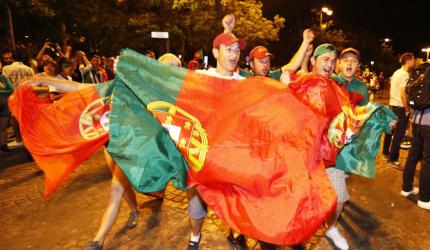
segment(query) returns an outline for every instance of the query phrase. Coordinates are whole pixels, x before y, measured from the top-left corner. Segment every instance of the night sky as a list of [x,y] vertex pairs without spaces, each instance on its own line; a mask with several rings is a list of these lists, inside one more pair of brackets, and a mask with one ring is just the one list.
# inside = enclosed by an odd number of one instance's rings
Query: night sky
[[337,27],[345,30],[354,32],[355,29],[365,30],[374,33],[382,38],[389,37],[392,41],[392,45],[395,52],[400,53],[407,51],[412,51],[419,57],[423,57],[422,47],[430,47],[430,8],[428,7],[430,1],[424,1],[410,0],[406,1],[398,0],[337,0],[327,1],[305,0],[267,0],[262,1],[264,5],[263,10],[265,16],[270,18],[276,14],[278,14],[286,18],[287,27],[281,32],[287,32],[289,25],[294,25],[298,23],[302,20],[311,19],[314,14],[309,11],[313,8],[320,9],[324,6],[331,8],[334,12],[332,17]]

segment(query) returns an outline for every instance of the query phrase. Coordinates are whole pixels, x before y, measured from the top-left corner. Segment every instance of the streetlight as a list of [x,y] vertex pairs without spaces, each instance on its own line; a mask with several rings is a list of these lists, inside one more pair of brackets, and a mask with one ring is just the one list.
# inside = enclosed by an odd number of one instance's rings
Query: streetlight
[[328,24],[324,24],[323,26],[323,13],[328,14],[326,15],[331,16],[333,13],[334,12],[330,9],[326,7],[324,7],[321,9],[320,16],[320,27],[321,31],[325,31],[325,29],[327,25]]
[[384,38],[384,42],[388,43],[389,42],[392,40],[389,38]]
[[427,53],[426,54],[426,61],[430,61],[429,60],[430,47],[426,47],[428,48],[423,48],[422,51],[423,52]]

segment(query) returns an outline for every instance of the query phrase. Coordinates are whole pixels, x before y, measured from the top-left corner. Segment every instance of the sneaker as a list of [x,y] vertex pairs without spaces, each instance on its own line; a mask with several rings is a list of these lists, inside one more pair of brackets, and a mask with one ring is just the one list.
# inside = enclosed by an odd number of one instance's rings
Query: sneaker
[[19,142],[15,140],[7,144],[8,147],[21,147],[23,146],[23,142],[21,141]]
[[235,250],[247,250],[248,248],[246,244],[246,239],[244,235],[240,234],[239,236],[235,237],[234,236],[232,232],[230,230],[230,233],[227,239],[231,244],[233,244]]
[[397,169],[401,169],[401,166],[399,161],[388,161],[388,164],[392,167]]
[[409,141],[403,141],[400,146],[401,149],[407,149],[411,148],[411,142]]
[[11,152],[11,151],[8,146],[8,145],[5,144],[5,145],[0,146],[0,151],[6,153]]
[[135,227],[136,227],[138,220],[138,212],[136,211],[132,212],[131,212],[127,221],[126,226],[127,229],[131,229]]
[[406,197],[407,197],[412,194],[417,195],[419,192],[419,188],[415,187],[412,187],[414,188],[410,191],[406,191],[402,190],[400,193],[401,196]]
[[103,249],[102,245],[101,244],[100,246],[98,241],[90,241],[90,243],[82,250],[101,250]]
[[388,154],[383,154],[383,158],[387,161],[389,161],[390,157],[390,155]]
[[430,210],[430,201],[426,202],[420,200],[419,199],[417,203],[418,207],[425,209]]
[[333,228],[328,229],[325,234],[334,244],[336,247],[342,250],[348,250],[349,248],[349,246],[346,239],[342,236],[336,227],[331,227]]
[[405,135],[401,143],[400,148],[404,149],[408,149],[412,146],[411,145],[412,138],[406,135]]
[[201,238],[201,235],[198,242],[191,241],[191,240],[189,241],[187,250],[198,250]]
[[236,243],[235,244],[235,248],[233,249],[238,250],[247,250],[248,248],[246,243],[246,239],[244,235],[240,234],[242,235],[240,235],[235,238]]

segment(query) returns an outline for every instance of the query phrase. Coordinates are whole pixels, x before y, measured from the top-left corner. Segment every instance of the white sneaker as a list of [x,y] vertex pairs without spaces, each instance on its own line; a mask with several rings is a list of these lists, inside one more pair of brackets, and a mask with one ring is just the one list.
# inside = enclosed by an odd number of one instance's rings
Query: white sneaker
[[346,239],[342,236],[336,227],[331,227],[326,231],[325,235],[333,242],[336,247],[342,250],[348,250],[349,248],[349,246]]
[[21,147],[23,146],[23,142],[21,141],[22,142],[18,142],[15,140],[7,144],[9,148],[10,147]]
[[417,195],[419,192],[419,188],[415,187],[412,187],[414,188],[410,191],[406,191],[402,190],[400,193],[401,196],[406,197],[407,197],[412,194]]
[[425,202],[418,200],[417,204],[418,206],[419,207],[425,209],[430,210],[430,201],[426,202]]

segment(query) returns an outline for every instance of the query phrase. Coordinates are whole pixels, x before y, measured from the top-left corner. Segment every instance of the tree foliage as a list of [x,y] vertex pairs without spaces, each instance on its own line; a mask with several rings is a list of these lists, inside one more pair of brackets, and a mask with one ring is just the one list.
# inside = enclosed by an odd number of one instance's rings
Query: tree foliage
[[[256,0],[247,0],[243,1],[233,0],[210,0],[206,1],[190,0],[100,0],[31,0],[27,1],[13,0],[7,0],[13,12],[15,31],[18,37],[23,37],[24,33],[35,39],[40,43],[47,38],[60,42],[67,33],[76,38],[83,34],[87,39],[89,52],[100,52],[106,54],[113,54],[118,52],[121,48],[128,47],[138,50],[151,49],[162,52],[168,49],[182,54],[189,50],[191,54],[194,50],[202,48],[208,53],[210,51],[212,42],[216,35],[222,31],[221,19],[227,13],[234,13],[237,18],[235,32],[239,37],[243,37],[252,45],[258,43],[265,44],[269,41],[277,40],[279,32],[284,25],[285,19],[277,15],[272,21],[263,17],[261,2]],[[158,39],[153,39],[149,36],[151,31],[169,31],[169,41]],[[28,29],[28,23],[37,24]]]

